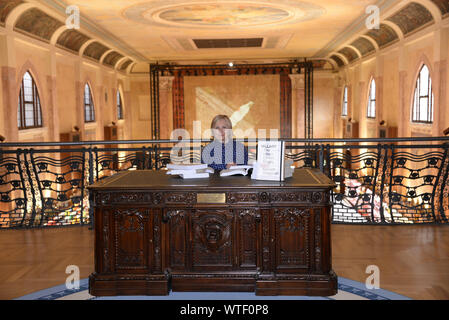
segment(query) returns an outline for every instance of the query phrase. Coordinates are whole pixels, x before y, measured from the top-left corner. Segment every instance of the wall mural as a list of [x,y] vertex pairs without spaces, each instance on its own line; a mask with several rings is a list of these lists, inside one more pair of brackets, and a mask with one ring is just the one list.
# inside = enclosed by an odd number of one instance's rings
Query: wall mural
[[445,14],[449,13],[449,2],[446,0],[431,0],[440,10],[442,15],[447,15]]
[[402,32],[406,35],[424,25],[433,21],[433,17],[429,11],[422,5],[417,3],[411,3],[403,9],[391,17],[386,19],[392,22],[399,26]]
[[44,12],[36,8],[31,8],[23,13],[19,18],[16,23],[14,27],[17,30],[21,30],[34,35],[38,37],[49,41],[54,32],[62,26],[64,25],[62,22],[50,16]]
[[355,47],[361,52],[362,56],[364,56],[371,53],[375,51],[375,48],[372,43],[368,40],[365,38],[361,37],[350,44]]
[[105,46],[98,42],[91,42],[93,43],[89,44],[83,53],[84,56],[87,56],[92,58],[96,60],[99,60],[101,57],[109,48]]
[[374,39],[381,48],[389,44],[390,44],[399,39],[395,31],[389,26],[381,23],[379,29],[373,29],[367,32],[366,35]]
[[25,3],[21,0],[2,0],[4,1],[0,1],[0,24],[4,24],[9,14],[14,8],[23,3]]
[[74,29],[67,29],[60,35],[57,41],[57,44],[76,52],[78,52],[84,43],[91,39],[90,38],[81,33]]

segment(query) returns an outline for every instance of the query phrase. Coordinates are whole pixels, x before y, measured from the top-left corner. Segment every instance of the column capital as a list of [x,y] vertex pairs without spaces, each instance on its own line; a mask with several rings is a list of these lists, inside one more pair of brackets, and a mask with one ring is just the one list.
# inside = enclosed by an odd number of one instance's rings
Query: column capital
[[174,80],[174,76],[163,76],[159,77],[159,89],[162,90],[172,90],[173,80]]
[[291,80],[292,89],[304,89],[304,75],[302,74],[289,74],[289,76]]

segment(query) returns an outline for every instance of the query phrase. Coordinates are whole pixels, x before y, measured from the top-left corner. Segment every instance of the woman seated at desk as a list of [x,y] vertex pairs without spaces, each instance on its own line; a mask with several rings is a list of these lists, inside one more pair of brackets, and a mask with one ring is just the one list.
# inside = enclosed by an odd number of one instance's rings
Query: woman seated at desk
[[228,116],[224,115],[216,115],[211,122],[211,129],[215,139],[202,150],[202,163],[206,163],[209,167],[220,171],[229,168],[234,165],[248,165],[248,153],[245,147],[242,143],[233,140],[232,127],[232,123]]

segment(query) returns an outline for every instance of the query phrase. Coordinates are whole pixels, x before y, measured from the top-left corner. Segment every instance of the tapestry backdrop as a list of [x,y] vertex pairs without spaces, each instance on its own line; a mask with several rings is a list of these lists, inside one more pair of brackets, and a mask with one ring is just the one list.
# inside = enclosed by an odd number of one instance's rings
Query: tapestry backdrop
[[[259,129],[266,129],[267,138],[270,137],[270,129],[280,129],[280,75],[241,75],[237,76],[227,75],[225,76],[184,76],[185,127],[193,138],[193,121],[201,121],[201,134],[207,129],[209,129],[213,117],[218,114],[223,114],[228,115],[233,123],[234,132],[238,134],[239,128],[248,138],[252,128],[257,135]],[[239,134],[235,137],[241,137]]]

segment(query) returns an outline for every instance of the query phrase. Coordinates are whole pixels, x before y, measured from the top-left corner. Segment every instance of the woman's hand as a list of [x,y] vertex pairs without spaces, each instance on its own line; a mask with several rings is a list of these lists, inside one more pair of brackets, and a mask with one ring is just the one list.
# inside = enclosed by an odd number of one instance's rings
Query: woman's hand
[[230,163],[226,165],[226,169],[228,169],[232,166],[233,166],[237,165],[234,163]]

